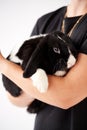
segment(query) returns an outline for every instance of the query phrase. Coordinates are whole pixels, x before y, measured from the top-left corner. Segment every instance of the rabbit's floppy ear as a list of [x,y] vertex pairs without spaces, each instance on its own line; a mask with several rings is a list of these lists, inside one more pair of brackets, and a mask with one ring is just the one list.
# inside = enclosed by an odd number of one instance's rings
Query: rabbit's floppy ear
[[24,71],[23,76],[23,77],[27,78],[33,75],[39,67],[40,64],[43,60],[45,52],[46,54],[47,44],[47,37],[44,37],[38,44],[32,55],[29,60]]

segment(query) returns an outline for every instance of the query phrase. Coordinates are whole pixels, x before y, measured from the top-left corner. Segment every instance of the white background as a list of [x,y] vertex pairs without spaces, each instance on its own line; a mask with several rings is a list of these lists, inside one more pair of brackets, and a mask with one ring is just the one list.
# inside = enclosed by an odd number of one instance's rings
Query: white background
[[[55,10],[60,7],[67,4],[70,1],[68,0],[0,0],[0,49],[5,58],[6,57],[7,57],[14,45],[24,41],[24,40],[28,39],[35,23],[38,18],[44,14],[49,12]],[[1,74],[0,76],[0,130],[33,130],[35,115],[28,114],[26,111],[26,108],[20,108],[15,106],[10,103],[6,95],[6,93],[3,87],[2,81],[1,78]]]

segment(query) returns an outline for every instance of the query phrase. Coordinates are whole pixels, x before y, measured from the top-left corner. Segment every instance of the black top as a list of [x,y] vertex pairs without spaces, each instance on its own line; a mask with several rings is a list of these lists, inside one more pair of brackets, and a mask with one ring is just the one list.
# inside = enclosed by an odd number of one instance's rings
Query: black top
[[[66,110],[56,107],[49,105],[48,105],[38,113],[37,113],[35,122],[35,126],[34,130],[87,130],[87,98],[85,98],[85,99],[76,105]],[[64,17],[64,15],[66,11],[66,7],[64,7],[52,12],[47,14],[38,19],[38,20],[35,26],[31,35],[34,35],[46,33],[56,31],[58,30],[59,32],[61,29],[62,21]],[[87,54],[87,34],[85,34],[83,41],[83,42],[75,44],[76,48],[80,50],[81,53],[83,53]],[[70,18],[66,18],[65,20],[66,24],[66,33],[70,30],[70,26],[71,28],[75,23],[79,17],[74,17]]]
[[64,18],[65,24],[65,28],[64,31],[65,29],[65,34],[66,34],[72,29],[74,25],[81,16],[78,16],[74,17],[68,17]]

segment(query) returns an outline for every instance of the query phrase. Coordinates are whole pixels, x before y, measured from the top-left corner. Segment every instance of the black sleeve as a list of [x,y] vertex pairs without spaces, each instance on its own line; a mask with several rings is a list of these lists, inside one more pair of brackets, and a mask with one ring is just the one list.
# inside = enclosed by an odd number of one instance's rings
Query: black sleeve
[[56,10],[43,15],[42,16],[38,18],[36,23],[31,34],[31,36],[36,35],[43,34],[56,31],[57,29],[60,30],[61,26],[61,22],[65,13],[66,9],[66,7],[62,7]]
[[39,34],[38,23],[38,19],[31,33],[31,36],[38,35]]
[[87,54],[87,38],[83,43],[80,49],[80,53],[82,53]]
[[87,33],[86,33],[83,39],[84,39],[82,43],[81,42],[80,51],[78,52],[82,53],[87,54]]
[[[46,14],[38,18],[34,27],[32,31],[31,36],[34,36],[35,35],[43,34],[51,31],[50,30],[46,31],[49,25],[50,25],[50,22],[52,22],[53,19],[51,20],[52,15],[53,16],[54,12],[51,12],[51,13]],[[49,22],[49,21],[51,21]]]
[[43,30],[48,27],[46,26],[49,26],[49,22],[48,22],[50,18],[50,16],[51,18],[54,12],[50,12],[50,13],[43,15],[37,19],[36,23],[32,31],[31,36],[42,34],[46,33],[47,32]]

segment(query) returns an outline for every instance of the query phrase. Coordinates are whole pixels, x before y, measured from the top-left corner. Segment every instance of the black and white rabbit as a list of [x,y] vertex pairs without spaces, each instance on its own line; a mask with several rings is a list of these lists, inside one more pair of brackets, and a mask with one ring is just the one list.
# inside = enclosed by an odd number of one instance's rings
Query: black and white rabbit
[[[47,74],[49,74],[59,76],[64,76],[72,66],[76,63],[77,55],[78,55],[77,51],[74,46],[71,39],[67,36],[61,32],[57,31],[52,33],[39,35],[39,36],[32,37],[28,40],[25,41],[20,47],[16,48],[15,47],[7,58],[9,60],[21,66],[24,71],[23,76],[25,78],[31,77],[33,84],[40,92],[44,92],[47,91],[48,87],[48,81]],[[22,90],[14,83],[6,77],[3,75],[2,74],[2,78],[4,86],[8,92],[9,91],[14,97],[19,96],[22,92]],[[29,105],[27,110],[34,113],[39,111],[44,105],[46,104],[36,99],[30,104],[32,105]]]

